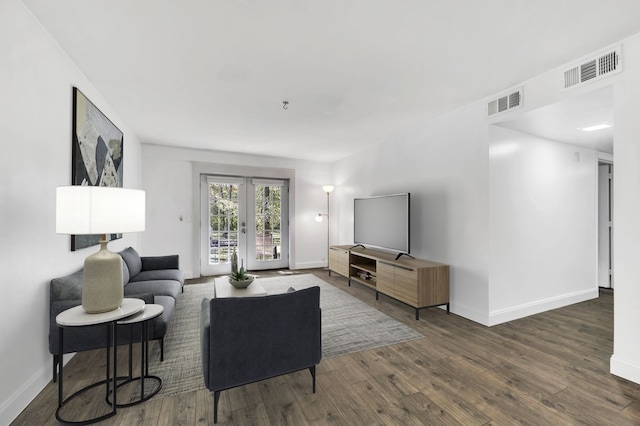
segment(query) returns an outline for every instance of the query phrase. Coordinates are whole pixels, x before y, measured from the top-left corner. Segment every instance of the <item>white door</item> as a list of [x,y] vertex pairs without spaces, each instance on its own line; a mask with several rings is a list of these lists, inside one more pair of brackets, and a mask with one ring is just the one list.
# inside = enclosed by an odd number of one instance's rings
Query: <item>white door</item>
[[247,266],[249,270],[261,270],[283,268],[287,268],[289,264],[288,247],[288,182],[284,180],[258,179],[250,179],[247,183],[248,209],[247,220]]
[[201,183],[201,275],[222,275],[231,273],[231,260],[234,253],[238,256],[238,265],[248,270],[258,270],[284,268],[288,267],[288,182],[284,180],[273,180],[202,175]]
[[246,197],[245,179],[219,176],[210,176],[202,175],[201,180],[201,257],[201,275],[219,275],[231,273],[231,258],[234,252],[240,257],[241,250],[246,246],[246,234],[239,232],[242,223],[246,223],[245,210],[241,204]]

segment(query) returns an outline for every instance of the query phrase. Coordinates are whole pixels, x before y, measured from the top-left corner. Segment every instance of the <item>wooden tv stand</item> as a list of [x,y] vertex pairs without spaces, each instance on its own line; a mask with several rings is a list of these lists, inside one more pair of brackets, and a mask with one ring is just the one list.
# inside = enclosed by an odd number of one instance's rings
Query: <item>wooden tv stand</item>
[[376,291],[376,301],[381,293],[415,308],[416,320],[419,320],[419,310],[425,308],[445,305],[448,313],[450,308],[449,293],[449,265],[442,264],[413,258],[405,256],[398,258],[396,254],[378,250],[349,245],[330,246],[329,255],[329,275],[333,271],[349,279],[349,286],[353,281],[372,289]]

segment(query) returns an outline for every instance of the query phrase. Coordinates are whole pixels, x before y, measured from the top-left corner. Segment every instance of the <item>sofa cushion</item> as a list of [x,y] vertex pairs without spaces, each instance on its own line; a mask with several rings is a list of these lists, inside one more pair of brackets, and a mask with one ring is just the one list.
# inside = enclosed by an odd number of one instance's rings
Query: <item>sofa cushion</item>
[[148,270],[165,269],[179,269],[179,255],[166,255],[164,256],[147,256],[141,257],[142,263],[142,270],[144,271]]
[[124,289],[125,298],[128,294],[143,293],[150,292],[157,296],[172,296],[175,300],[181,292],[182,286],[178,281],[170,280],[152,280],[148,281],[130,282]]
[[160,269],[158,270],[143,270],[138,274],[130,279],[132,282],[143,281],[171,280],[180,282],[182,286],[184,283],[184,275],[183,271],[174,269]]
[[129,247],[119,253],[125,262],[128,268],[130,279],[134,277],[139,274],[142,269],[142,262],[140,257],[136,250],[131,247]]

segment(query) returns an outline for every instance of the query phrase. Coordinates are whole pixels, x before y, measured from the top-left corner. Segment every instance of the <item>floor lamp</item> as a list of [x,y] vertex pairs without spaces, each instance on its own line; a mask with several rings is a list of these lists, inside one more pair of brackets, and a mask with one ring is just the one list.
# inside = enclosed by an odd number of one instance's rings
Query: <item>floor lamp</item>
[[316,217],[316,221],[321,222],[323,221],[323,216],[327,216],[327,270],[329,266],[330,240],[330,224],[329,220],[330,204],[330,193],[333,191],[334,187],[333,185],[325,185],[321,187],[327,193],[327,214],[322,213],[318,213]]

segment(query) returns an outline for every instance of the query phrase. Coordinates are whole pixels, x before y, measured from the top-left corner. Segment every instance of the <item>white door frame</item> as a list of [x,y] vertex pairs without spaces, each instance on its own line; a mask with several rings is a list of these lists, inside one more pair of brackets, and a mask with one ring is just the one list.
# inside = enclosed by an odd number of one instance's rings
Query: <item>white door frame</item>
[[[197,212],[201,212],[201,192],[200,187],[202,174],[236,176],[260,176],[265,178],[282,179],[287,179],[289,182],[289,235],[288,241],[289,247],[289,269],[296,269],[295,234],[295,197],[296,191],[295,170],[291,169],[247,166],[227,164],[192,162],[192,201],[193,199],[192,211]],[[192,227],[192,255],[190,261],[194,272],[194,276],[202,276],[200,265],[200,246],[201,242],[200,233],[200,220],[193,220]]]

